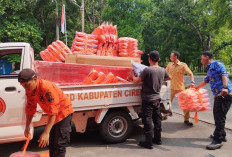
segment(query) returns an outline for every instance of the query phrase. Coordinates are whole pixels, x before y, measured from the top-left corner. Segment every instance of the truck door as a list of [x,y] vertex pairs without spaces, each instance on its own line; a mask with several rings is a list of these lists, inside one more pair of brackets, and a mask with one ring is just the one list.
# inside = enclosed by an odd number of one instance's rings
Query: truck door
[[25,102],[26,100],[25,95],[25,91],[21,85],[18,82],[17,78],[20,71],[23,67],[23,62],[25,62],[24,57],[24,52],[26,48],[22,46],[23,47],[15,47],[12,46],[8,47],[0,47],[0,143],[13,142],[23,140],[25,139],[24,134],[25,123],[26,119],[24,109],[25,111]]

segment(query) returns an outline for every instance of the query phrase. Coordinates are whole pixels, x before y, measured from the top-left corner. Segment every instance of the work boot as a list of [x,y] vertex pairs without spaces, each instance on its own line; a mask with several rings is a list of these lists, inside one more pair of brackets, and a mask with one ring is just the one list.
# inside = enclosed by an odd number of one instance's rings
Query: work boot
[[188,121],[184,121],[184,125],[185,124],[188,126],[193,126],[193,123]]
[[162,141],[161,140],[157,140],[153,138],[152,141],[154,144],[158,145],[162,145]]
[[173,114],[170,108],[167,110],[167,112],[170,117],[174,115]]
[[151,149],[153,149],[152,145],[150,145],[145,142],[139,142],[139,144],[138,145],[144,148]]
[[152,140],[153,143],[157,145],[161,145],[162,144],[161,137],[161,132],[159,131],[154,130],[154,138]]
[[167,114],[163,114],[161,120],[164,121],[162,120],[167,120],[168,115]]
[[[223,141],[221,142],[227,142],[227,139],[224,135],[221,140]],[[214,138],[214,134],[211,134],[210,137],[212,140]]]
[[217,142],[213,140],[212,143],[206,146],[206,149],[211,150],[219,149],[224,145],[221,143]]
[[145,136],[145,142],[140,142],[138,145],[145,148],[149,149],[153,149],[152,144],[152,135],[148,134],[146,135]]

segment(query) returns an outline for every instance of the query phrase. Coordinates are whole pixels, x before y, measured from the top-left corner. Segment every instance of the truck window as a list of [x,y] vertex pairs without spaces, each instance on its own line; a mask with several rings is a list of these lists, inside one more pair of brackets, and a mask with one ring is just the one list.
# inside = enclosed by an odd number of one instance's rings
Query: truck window
[[17,75],[20,71],[20,67],[21,59],[22,49],[0,49],[0,74],[1,76],[8,75]]

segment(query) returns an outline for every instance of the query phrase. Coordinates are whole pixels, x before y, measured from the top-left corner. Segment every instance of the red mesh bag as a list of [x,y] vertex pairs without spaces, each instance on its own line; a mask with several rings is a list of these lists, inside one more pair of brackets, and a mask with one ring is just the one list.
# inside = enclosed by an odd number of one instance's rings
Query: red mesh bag
[[66,61],[65,60],[65,58],[66,54],[70,54],[72,53],[71,51],[62,41],[58,40],[55,42],[54,42],[47,47],[48,48],[40,52],[40,54],[41,58],[45,61],[62,62]]

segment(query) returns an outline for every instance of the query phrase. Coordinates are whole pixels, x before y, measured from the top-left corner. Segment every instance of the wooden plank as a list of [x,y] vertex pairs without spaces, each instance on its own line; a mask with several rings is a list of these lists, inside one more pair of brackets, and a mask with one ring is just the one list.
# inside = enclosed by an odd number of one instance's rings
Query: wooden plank
[[126,67],[132,67],[131,62],[132,61],[139,63],[141,62],[139,58],[127,57],[120,57],[102,56],[84,55],[71,54],[67,54],[65,59],[65,63],[74,63],[81,64],[98,65],[109,66]]

